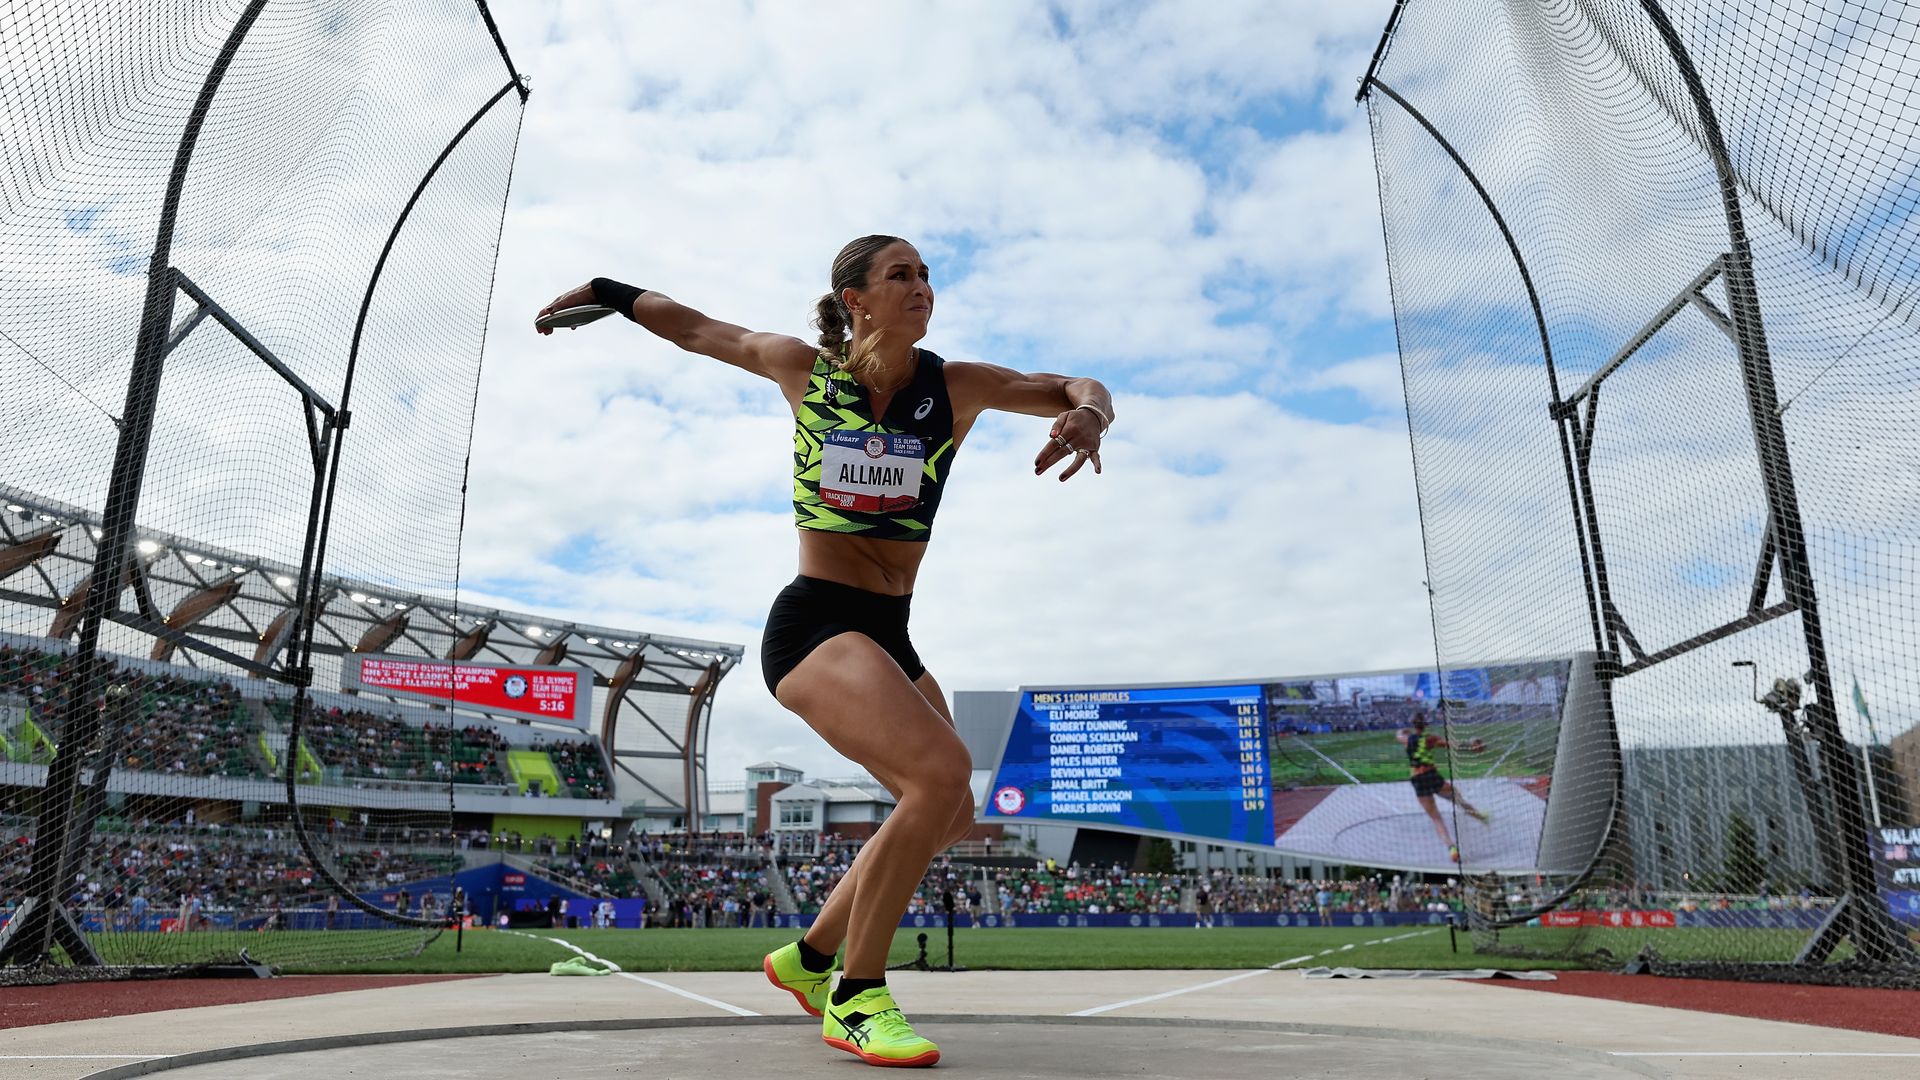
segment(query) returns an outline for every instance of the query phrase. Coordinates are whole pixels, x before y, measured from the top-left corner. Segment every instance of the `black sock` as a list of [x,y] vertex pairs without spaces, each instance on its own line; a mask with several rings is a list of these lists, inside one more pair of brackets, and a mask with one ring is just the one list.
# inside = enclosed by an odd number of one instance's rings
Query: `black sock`
[[869,989],[886,987],[886,979],[852,979],[843,977],[832,992],[832,1004],[836,1006],[842,1005],[855,996]]
[[803,937],[798,943],[802,966],[809,972],[818,973],[825,973],[832,970],[834,958],[831,953],[823,953],[809,945]]

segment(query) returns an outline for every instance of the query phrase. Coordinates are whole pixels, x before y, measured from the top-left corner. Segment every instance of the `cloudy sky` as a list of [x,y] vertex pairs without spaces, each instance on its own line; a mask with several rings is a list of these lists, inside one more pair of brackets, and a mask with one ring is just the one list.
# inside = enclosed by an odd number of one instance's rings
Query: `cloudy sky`
[[789,494],[790,417],[774,386],[615,322],[541,339],[530,319],[552,296],[597,274],[622,278],[752,328],[802,335],[838,247],[861,233],[894,232],[919,244],[940,299],[927,346],[950,358],[1096,377],[1115,391],[1118,419],[1105,447],[1106,474],[1061,483],[1031,475],[1047,422],[1012,416],[981,423],[964,446],[914,599],[914,641],[948,691],[1008,688],[1026,682],[1212,679],[1418,665],[1432,659],[1413,480],[1366,121],[1352,97],[1390,3],[688,4],[521,1],[494,6],[504,35],[532,87],[505,224],[473,453],[462,586],[468,598],[583,621],[745,644],[748,660],[718,695],[709,750],[716,780],[769,755],[826,776],[853,772],[763,688],[758,643],[770,600],[796,571]]

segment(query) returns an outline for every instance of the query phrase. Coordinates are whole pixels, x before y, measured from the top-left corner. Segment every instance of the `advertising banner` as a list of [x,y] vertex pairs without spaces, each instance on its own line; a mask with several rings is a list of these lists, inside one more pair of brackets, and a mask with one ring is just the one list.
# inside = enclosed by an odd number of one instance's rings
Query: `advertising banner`
[[[1452,915],[1440,912],[1338,912],[1324,922],[1317,914],[1304,912],[1282,913],[1223,912],[1212,916],[1213,927],[1324,927],[1347,928],[1438,927],[1447,925]],[[978,924],[985,928],[1193,928],[1198,918],[1194,913],[1154,913],[1132,912],[1089,914],[1023,912],[1010,914],[989,913],[982,916]],[[944,914],[933,913],[904,915],[899,925],[904,929],[938,929],[946,927]],[[775,916],[774,926],[801,930],[812,925],[816,914],[783,914]],[[956,912],[954,926],[963,929],[974,925],[968,915]]]
[[1662,928],[1673,928],[1678,925],[1675,912],[1668,910],[1558,910],[1545,913],[1538,918],[1540,925],[1550,927]]
[[542,667],[449,661],[425,658],[364,654],[348,656],[342,668],[342,689],[369,692],[513,718],[567,725],[584,730],[589,727],[592,702],[591,672],[579,667]]
[[1878,888],[1894,919],[1911,927],[1920,927],[1920,826],[1884,827],[1872,830],[1872,844]]

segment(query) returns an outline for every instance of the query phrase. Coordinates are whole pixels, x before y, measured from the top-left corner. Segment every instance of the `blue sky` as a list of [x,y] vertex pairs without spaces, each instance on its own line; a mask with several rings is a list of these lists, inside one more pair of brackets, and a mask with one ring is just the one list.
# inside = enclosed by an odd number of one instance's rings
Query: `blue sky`
[[786,470],[791,421],[772,386],[613,323],[543,340],[526,329],[534,310],[596,273],[623,278],[748,327],[811,337],[805,322],[839,245],[869,231],[902,234],[923,247],[940,297],[927,346],[947,357],[1100,378],[1115,392],[1119,417],[1105,450],[1108,472],[1062,485],[1030,473],[1045,421],[1007,416],[981,423],[962,451],[916,596],[915,641],[949,691],[1075,680],[1222,678],[1417,665],[1431,658],[1413,488],[1365,116],[1351,96],[1390,5],[1074,3],[1051,5],[631,5],[631,17],[610,21],[605,4],[547,2],[501,7],[501,28],[533,85],[506,223],[474,447],[464,585],[468,595],[583,621],[741,643],[750,657],[717,701],[712,750],[716,778],[768,753],[827,776],[851,771],[767,695],[758,677],[757,642],[767,604],[795,570]]

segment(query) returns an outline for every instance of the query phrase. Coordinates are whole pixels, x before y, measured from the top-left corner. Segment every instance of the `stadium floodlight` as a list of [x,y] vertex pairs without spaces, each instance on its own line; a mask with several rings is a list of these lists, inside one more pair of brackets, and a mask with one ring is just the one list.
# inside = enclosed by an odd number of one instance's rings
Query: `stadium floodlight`
[[138,542],[137,547],[138,551],[142,554],[150,555],[160,551],[160,545],[155,541],[148,539],[143,539]]
[[537,637],[541,635],[542,629],[538,626],[528,626],[526,629],[526,633],[532,637]]
[[410,605],[403,602],[395,602],[392,606],[397,610],[406,610]]
[[596,637],[589,637],[585,639],[588,644],[596,645],[600,643],[600,640]]
[[294,580],[290,577],[285,575],[280,575],[275,577],[274,581],[277,586],[284,588],[292,586]]
[[351,593],[351,601],[358,603],[365,603],[368,598],[364,593]]
[[98,540],[103,537],[103,530],[97,527],[93,527],[90,531],[94,539]]
[[16,513],[25,513],[26,509],[22,506],[18,504],[8,504],[6,508],[9,512]]

